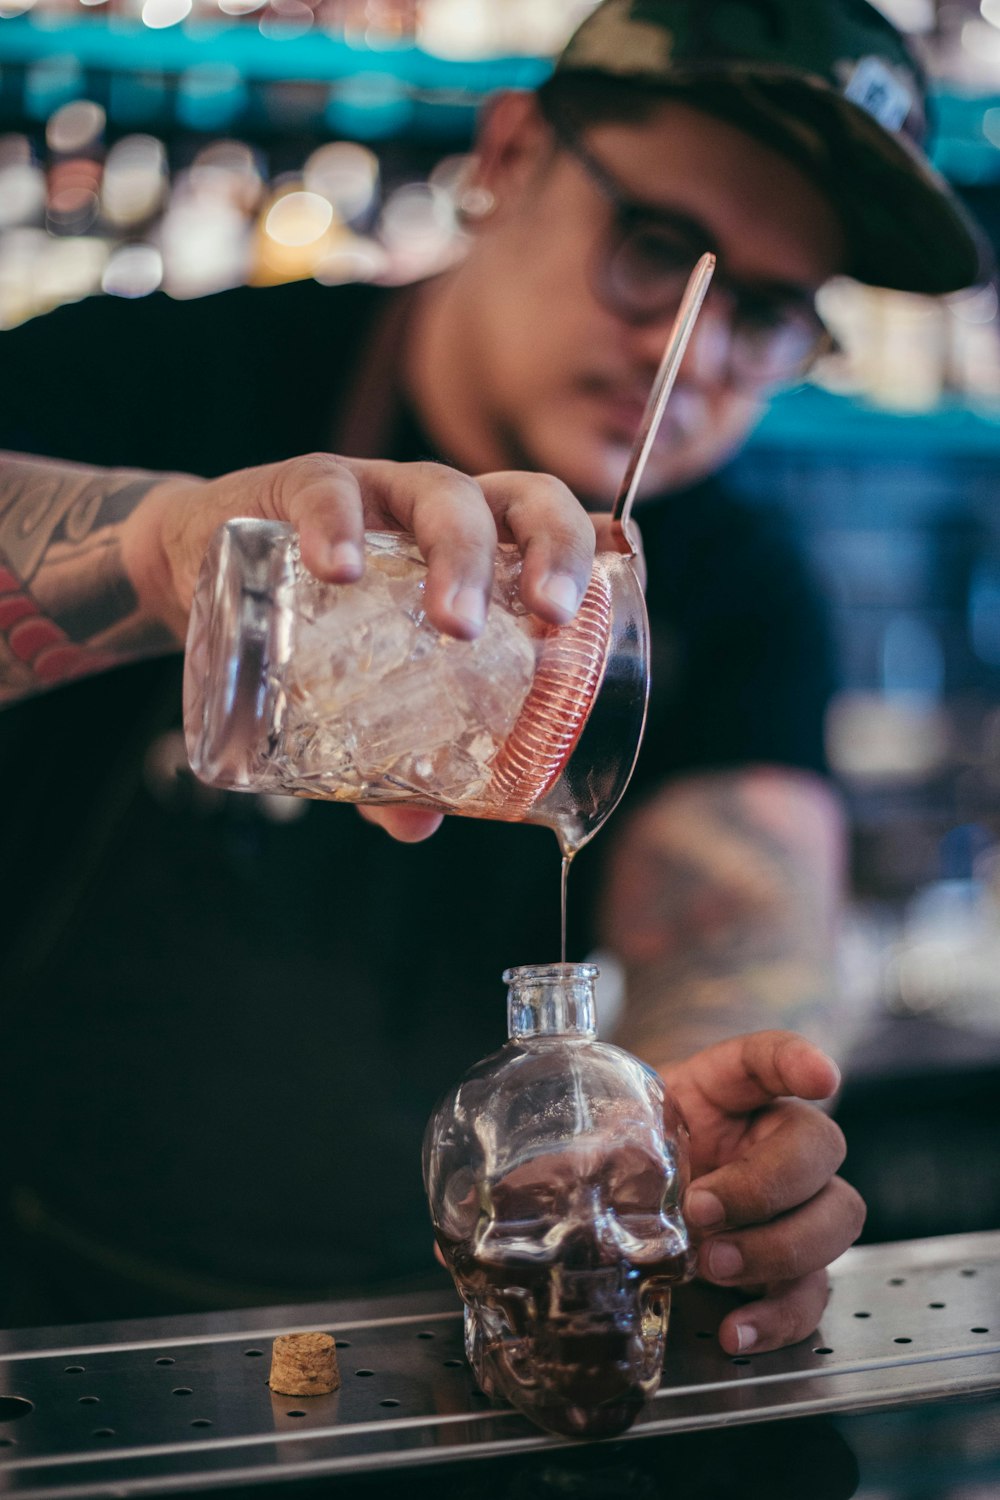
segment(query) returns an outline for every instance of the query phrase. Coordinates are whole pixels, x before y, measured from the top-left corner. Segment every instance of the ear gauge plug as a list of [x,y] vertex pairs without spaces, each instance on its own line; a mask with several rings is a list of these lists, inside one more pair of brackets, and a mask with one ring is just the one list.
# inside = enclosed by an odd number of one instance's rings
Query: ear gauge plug
[[497,201],[491,190],[482,186],[471,185],[462,190],[458,197],[457,206],[460,216],[467,221],[479,221],[489,217],[497,208]]

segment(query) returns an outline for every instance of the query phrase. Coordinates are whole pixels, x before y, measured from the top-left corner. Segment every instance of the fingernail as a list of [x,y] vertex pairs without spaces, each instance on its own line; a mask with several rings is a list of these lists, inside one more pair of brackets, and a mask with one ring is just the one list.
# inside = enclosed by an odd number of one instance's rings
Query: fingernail
[[716,1241],[711,1244],[708,1253],[708,1263],[710,1275],[715,1279],[726,1280],[736,1277],[743,1268],[743,1258],[737,1247],[730,1242]]
[[451,601],[451,613],[477,632],[482,629],[485,619],[485,607],[482,591],[469,585],[457,589]]
[[724,1206],[714,1193],[703,1189],[693,1189],[688,1193],[684,1206],[684,1215],[690,1224],[700,1228],[710,1228],[724,1223],[725,1215]]
[[751,1323],[738,1323],[736,1327],[738,1349],[741,1353],[753,1347],[758,1342],[758,1331]]
[[325,550],[327,571],[357,576],[363,569],[363,560],[361,551],[356,543],[349,541],[343,541],[327,546]]
[[566,574],[556,573],[548,575],[540,587],[540,591],[548,602],[569,618],[575,613],[580,602],[580,591],[575,581]]

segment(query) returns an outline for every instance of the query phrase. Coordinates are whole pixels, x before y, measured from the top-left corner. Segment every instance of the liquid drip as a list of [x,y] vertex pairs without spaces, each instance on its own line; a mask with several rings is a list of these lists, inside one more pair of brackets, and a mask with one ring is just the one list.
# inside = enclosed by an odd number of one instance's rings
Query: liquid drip
[[561,864],[561,935],[560,960],[564,965],[567,961],[567,904],[568,880],[571,862],[575,851],[563,849]]

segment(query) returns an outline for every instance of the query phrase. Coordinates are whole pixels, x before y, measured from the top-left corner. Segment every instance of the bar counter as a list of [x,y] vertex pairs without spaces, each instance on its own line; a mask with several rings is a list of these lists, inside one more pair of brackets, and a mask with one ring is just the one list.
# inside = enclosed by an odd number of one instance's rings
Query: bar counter
[[[721,1352],[713,1332],[732,1298],[697,1284],[678,1293],[662,1387],[630,1433],[611,1442],[577,1445],[547,1437],[509,1408],[493,1404],[478,1393],[462,1353],[461,1309],[453,1297],[437,1294],[0,1333],[0,1495],[46,1500],[188,1493],[285,1494],[448,1496],[506,1500],[627,1495],[632,1500],[758,1500],[845,1500],[854,1494],[887,1500],[1000,1496],[1000,1232],[854,1248],[832,1268],[833,1293],[815,1336],[779,1353],[733,1358]],[[309,1399],[273,1395],[266,1384],[271,1342],[279,1333],[316,1329],[335,1334],[342,1378],[339,1392]]]

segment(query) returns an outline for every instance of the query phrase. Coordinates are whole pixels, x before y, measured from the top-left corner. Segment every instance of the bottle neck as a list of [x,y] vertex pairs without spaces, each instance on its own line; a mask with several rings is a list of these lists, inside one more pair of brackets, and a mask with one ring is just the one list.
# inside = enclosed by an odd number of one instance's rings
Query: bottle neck
[[574,1036],[586,1038],[596,1038],[596,1017],[595,984],[599,971],[593,964],[551,964],[516,968],[505,971],[503,978],[508,985],[508,1030],[510,1038],[519,1040],[542,1036]]

